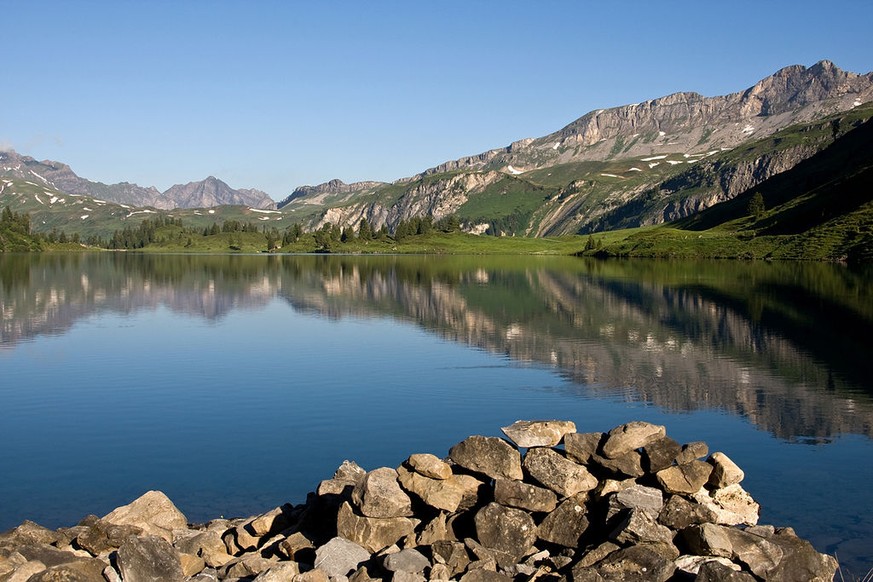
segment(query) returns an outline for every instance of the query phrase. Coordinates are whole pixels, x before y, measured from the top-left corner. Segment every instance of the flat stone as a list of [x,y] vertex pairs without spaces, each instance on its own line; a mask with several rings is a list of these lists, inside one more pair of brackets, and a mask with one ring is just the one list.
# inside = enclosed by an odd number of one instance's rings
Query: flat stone
[[153,535],[146,535],[141,537],[131,536],[122,544],[117,553],[118,564],[124,582],[182,582],[185,578],[178,554],[168,541],[161,537]]
[[608,434],[601,448],[603,456],[610,458],[615,458],[634,450],[644,447],[649,444],[665,437],[666,431],[665,426],[639,421],[635,421],[613,428]]
[[706,457],[709,453],[708,445],[702,441],[695,441],[684,445],[683,445],[679,454],[676,459],[676,464],[683,464]]
[[370,552],[359,545],[347,539],[340,537],[335,537],[316,550],[315,568],[320,569],[332,577],[341,576],[346,576],[355,571],[361,563],[370,559]]
[[102,518],[105,521],[117,525],[129,525],[139,527],[147,534],[161,537],[169,542],[173,541],[173,530],[187,530],[187,519],[169,499],[166,495],[159,491],[149,491],[129,504],[117,508]]
[[448,479],[452,477],[452,473],[451,466],[434,455],[425,453],[412,454],[405,463],[417,473],[430,478],[440,480]]
[[597,479],[583,466],[568,459],[555,450],[548,448],[533,448],[528,450],[524,460],[524,467],[533,479],[563,497],[567,497],[594,489],[598,483]]
[[672,561],[666,559],[658,553],[649,548],[640,545],[618,550],[609,555],[596,566],[599,574],[608,580],[658,582],[665,582],[671,578],[676,568]]
[[520,481],[503,479],[496,479],[494,489],[494,496],[495,502],[508,507],[513,507],[533,512],[551,512],[557,507],[557,496],[553,491]]
[[708,483],[711,487],[717,488],[721,488],[740,483],[744,477],[744,473],[728,456],[721,452],[714,452],[706,461],[713,466],[713,470],[710,476]]
[[368,472],[355,487],[352,494],[352,500],[362,514],[368,517],[379,518],[408,517],[413,515],[410,497],[400,488],[397,471],[391,468],[384,467]]
[[527,448],[534,447],[550,447],[558,445],[567,433],[576,433],[576,426],[572,421],[550,420],[531,421],[519,420],[510,425],[501,428],[502,432],[519,447]]
[[623,510],[639,510],[647,512],[653,519],[657,519],[664,506],[663,495],[662,491],[656,488],[635,484],[614,494],[609,498],[608,505],[607,520],[609,520]]
[[383,562],[385,569],[392,572],[398,572],[400,571],[412,573],[419,573],[431,565],[429,560],[418,550],[409,548],[386,556]]
[[434,479],[402,466],[397,469],[398,483],[407,491],[415,495],[428,505],[452,513],[458,510],[467,493],[467,487],[463,481],[453,476],[447,479]]
[[522,480],[523,476],[521,465],[521,456],[517,449],[502,439],[494,437],[472,436],[450,448],[449,455],[452,461],[468,470],[484,474],[494,479],[501,478]]
[[537,539],[537,527],[531,516],[527,513],[518,509],[505,507],[496,503],[490,503],[480,510],[475,517],[476,532],[479,542],[486,547],[497,551],[497,563],[502,566],[508,566],[517,562],[529,549]]
[[712,471],[712,466],[707,463],[695,460],[682,465],[671,466],[656,473],[657,480],[664,490],[669,493],[680,494],[693,494],[698,492],[707,482]]
[[590,525],[587,516],[587,509],[585,505],[585,494],[581,494],[565,500],[543,519],[538,528],[536,534],[539,539],[568,548],[577,548],[581,537]]
[[642,448],[642,461],[643,469],[650,473],[655,473],[670,466],[675,463],[682,450],[682,446],[670,437],[665,437],[648,444]]
[[588,463],[598,451],[601,441],[605,438],[605,433],[594,432],[592,433],[569,433],[564,436],[564,445],[565,451],[569,457],[578,462],[584,464]]
[[338,535],[356,543],[371,553],[377,553],[413,533],[417,521],[405,517],[383,518],[372,518],[356,514],[348,502],[344,502],[338,513],[337,522],[337,531]]

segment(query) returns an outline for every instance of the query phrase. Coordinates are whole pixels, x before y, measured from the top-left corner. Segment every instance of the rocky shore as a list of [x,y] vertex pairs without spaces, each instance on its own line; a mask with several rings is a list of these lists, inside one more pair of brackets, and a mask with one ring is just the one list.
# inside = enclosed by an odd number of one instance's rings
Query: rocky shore
[[28,521],[0,536],[0,582],[130,582],[175,581],[336,582],[458,580],[469,582],[505,582],[510,580],[629,581],[829,581],[835,577],[836,560],[818,552],[790,528],[758,524],[759,506],[740,484],[745,474],[724,452],[710,453],[705,442],[681,444],[668,437],[663,426],[634,421],[604,433],[579,433],[569,421],[520,421],[502,429],[507,438],[472,436],[452,447],[444,460],[430,454],[414,454],[398,467],[367,471],[347,460],[300,505],[285,505],[246,519],[221,519],[193,526],[163,493],[154,490],[100,518],[88,515],[77,526],[51,530]]

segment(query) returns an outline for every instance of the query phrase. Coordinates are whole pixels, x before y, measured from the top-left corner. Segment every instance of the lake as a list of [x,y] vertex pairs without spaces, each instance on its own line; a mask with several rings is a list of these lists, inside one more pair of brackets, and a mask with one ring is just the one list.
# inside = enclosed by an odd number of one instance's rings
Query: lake
[[665,424],[669,436],[681,442],[700,440],[727,454],[747,472],[743,485],[762,506],[761,523],[788,525],[857,574],[873,567],[873,276],[826,263],[599,261],[562,257],[316,256],[152,255],[98,253],[0,255],[0,468],[0,531],[29,519],[50,527],[71,526],[87,514],[102,515],[151,489],[162,489],[193,522],[260,513],[285,502],[300,503],[347,458],[369,469],[398,465],[412,452],[446,455],[450,446],[473,434],[500,436],[500,428],[518,419],[569,419],[583,432],[605,431],[633,419]]

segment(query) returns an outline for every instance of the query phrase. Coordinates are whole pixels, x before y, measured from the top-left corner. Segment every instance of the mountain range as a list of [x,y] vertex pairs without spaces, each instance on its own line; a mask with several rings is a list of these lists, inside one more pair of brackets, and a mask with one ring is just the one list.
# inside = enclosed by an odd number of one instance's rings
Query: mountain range
[[[63,222],[49,213],[62,211],[62,204],[45,204],[43,198],[68,202],[72,196],[82,209],[116,203],[124,208],[111,212],[119,221],[159,210],[209,208],[211,217],[221,205],[238,205],[243,213],[261,212],[257,218],[287,225],[296,221],[313,230],[326,224],[355,228],[365,218],[371,226],[394,228],[402,221],[425,216],[437,221],[452,215],[467,232],[525,236],[547,236],[593,232],[654,224],[685,218],[742,194],[824,150],[872,116],[873,73],[859,74],[844,71],[827,60],[808,67],[797,65],[784,68],[741,91],[713,98],[686,91],[635,104],[592,111],[547,136],[517,140],[508,146],[446,162],[392,183],[369,181],[347,184],[337,179],[318,186],[300,186],[278,204],[258,190],[235,190],[216,178],[175,186],[164,192],[127,183],[108,185],[78,177],[65,163],[41,161],[9,151],[0,153],[0,203],[13,202],[14,209],[44,213],[35,225],[63,226]],[[73,226],[95,219],[95,215],[77,208]]]

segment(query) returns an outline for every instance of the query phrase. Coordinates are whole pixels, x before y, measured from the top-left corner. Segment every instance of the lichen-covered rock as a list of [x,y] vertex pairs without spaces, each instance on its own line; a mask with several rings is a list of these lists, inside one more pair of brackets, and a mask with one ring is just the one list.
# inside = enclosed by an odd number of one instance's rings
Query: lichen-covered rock
[[628,548],[621,549],[614,552],[597,564],[597,571],[605,580],[652,582],[666,582],[672,576],[676,569],[675,564],[652,549],[643,545],[636,545]]
[[558,445],[567,433],[575,433],[576,429],[575,423],[568,421],[553,420],[531,421],[519,420],[509,426],[501,428],[502,432],[519,447],[527,448],[534,447],[550,447]]
[[637,484],[634,484],[629,487],[623,489],[610,496],[608,502],[608,509],[607,519],[611,518],[619,512],[623,510],[639,510],[644,511],[650,515],[653,519],[657,519],[664,506],[663,493],[658,489]]
[[564,436],[564,447],[568,456],[579,463],[587,464],[598,452],[601,441],[605,438],[605,433],[577,433],[573,432]]
[[522,480],[523,476],[521,465],[521,456],[518,450],[505,441],[495,437],[472,436],[450,448],[449,455],[452,461],[468,470],[484,474],[494,479],[501,478]]
[[537,539],[537,528],[535,522],[529,514],[519,509],[505,507],[495,503],[490,503],[480,510],[475,517],[475,523],[477,536],[481,544],[490,549],[495,550],[498,565],[507,566],[516,563],[529,549]]
[[585,502],[585,494],[581,494],[565,500],[553,511],[544,518],[537,529],[537,537],[542,540],[569,548],[574,548],[578,547],[580,539],[587,529],[589,524]]
[[677,531],[682,530],[692,525],[707,523],[715,523],[717,514],[708,507],[699,503],[692,502],[679,495],[672,495],[666,503],[660,513],[658,519],[660,523]]
[[598,483],[597,479],[583,466],[570,460],[551,448],[534,448],[528,450],[524,459],[524,468],[534,480],[553,491],[562,497],[567,497],[594,489]]
[[655,473],[674,464],[682,451],[682,447],[673,439],[665,436],[665,437],[652,442],[646,445],[642,449],[642,462],[644,470],[651,473]]

